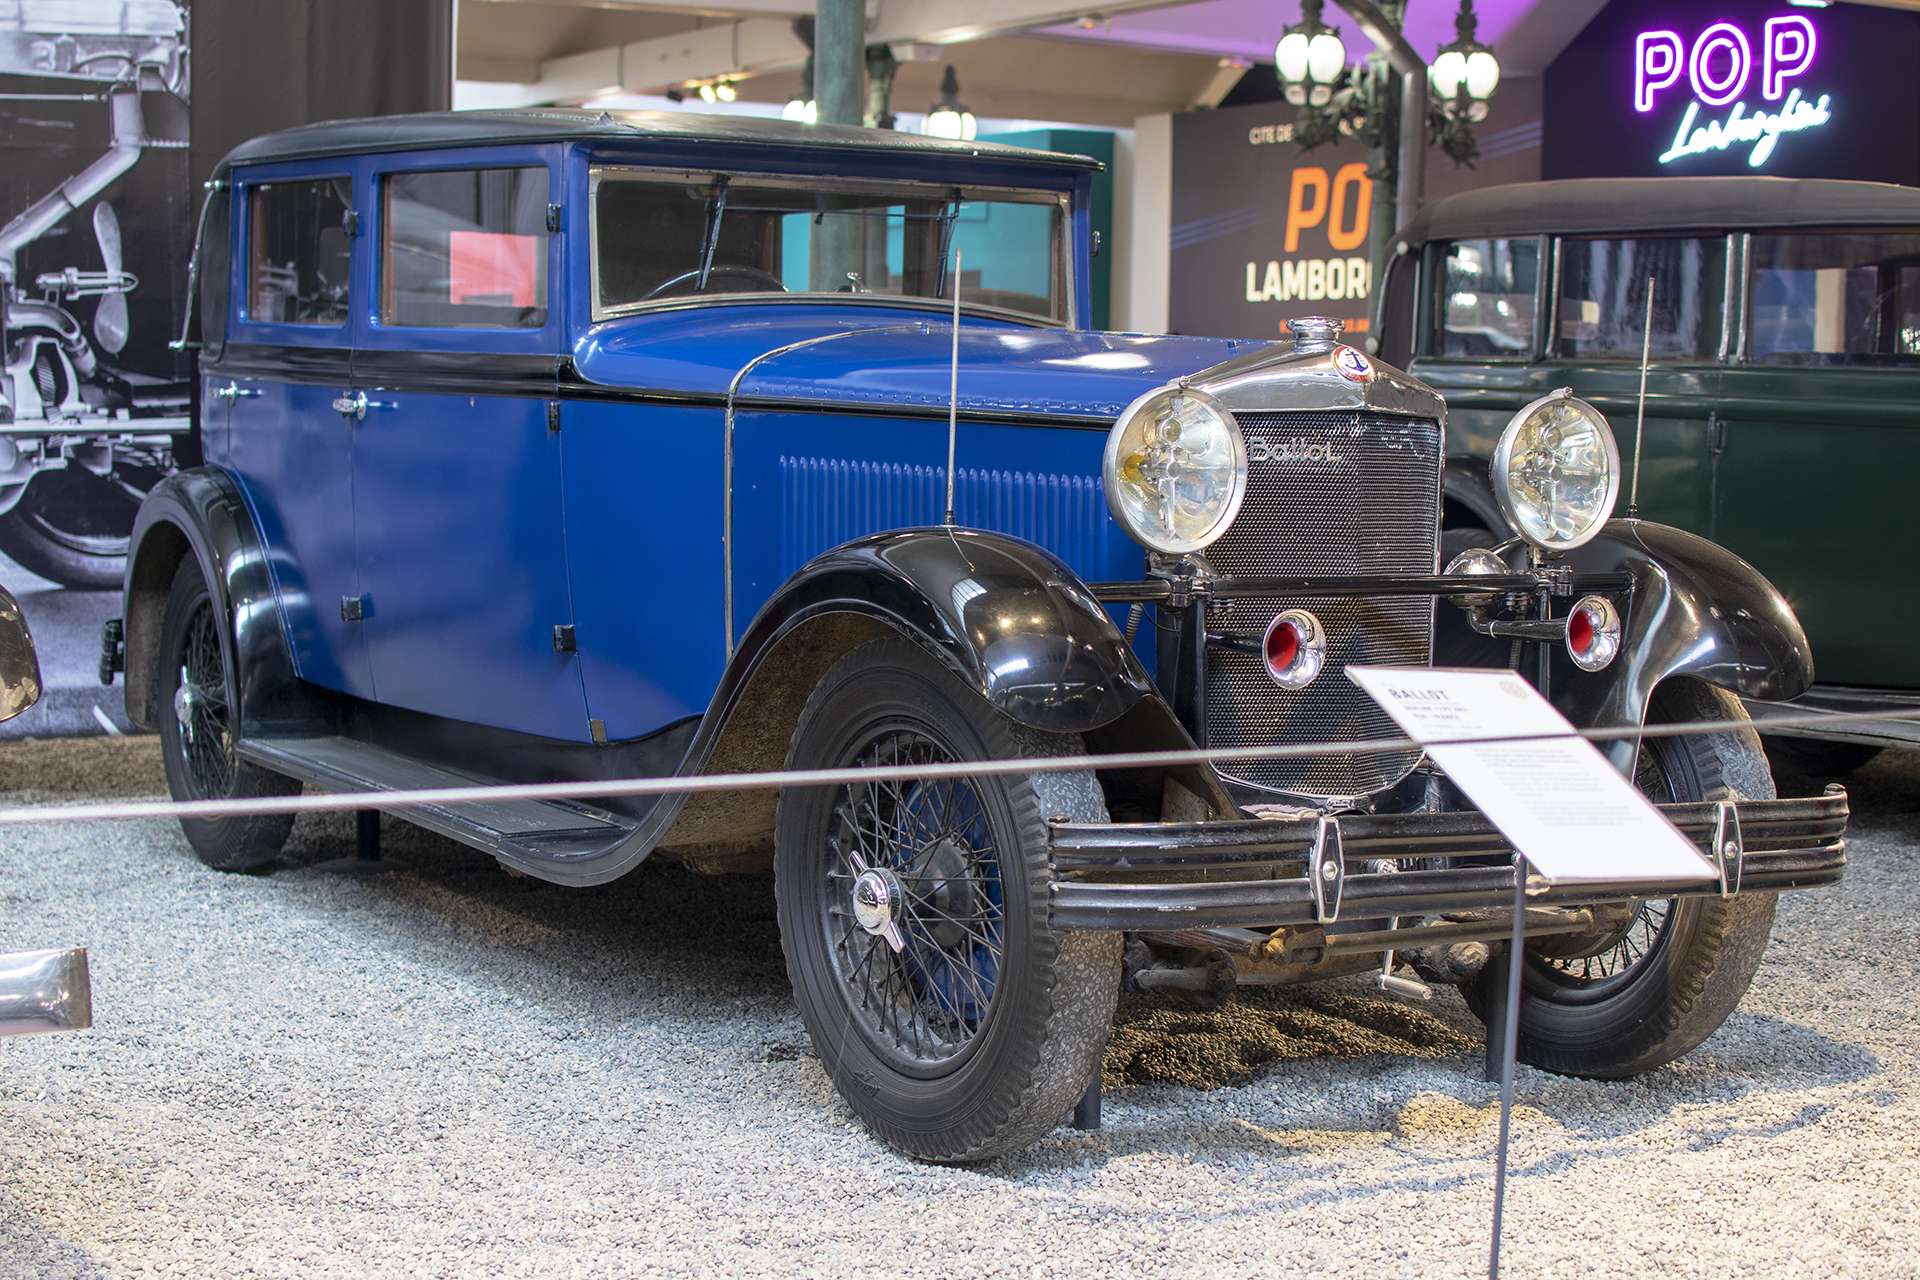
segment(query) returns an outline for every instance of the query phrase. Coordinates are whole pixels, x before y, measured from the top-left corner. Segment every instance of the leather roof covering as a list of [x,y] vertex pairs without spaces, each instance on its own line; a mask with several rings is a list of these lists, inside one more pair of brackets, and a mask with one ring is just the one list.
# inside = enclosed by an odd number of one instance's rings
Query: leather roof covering
[[1721,231],[1816,226],[1906,225],[1920,230],[1920,189],[1882,183],[1765,177],[1675,177],[1671,178],[1575,179],[1497,186],[1458,194],[1423,208],[1396,239],[1412,245],[1468,237],[1538,234],[1599,234]]
[[1101,169],[1094,159],[982,141],[953,141],[910,133],[840,125],[810,124],[760,117],[668,112],[600,111],[556,106],[509,110],[441,112],[325,122],[269,134],[247,141],[227,154],[215,171],[222,174],[234,164],[468,145],[584,140],[742,143],[926,156],[945,155],[1068,168]]

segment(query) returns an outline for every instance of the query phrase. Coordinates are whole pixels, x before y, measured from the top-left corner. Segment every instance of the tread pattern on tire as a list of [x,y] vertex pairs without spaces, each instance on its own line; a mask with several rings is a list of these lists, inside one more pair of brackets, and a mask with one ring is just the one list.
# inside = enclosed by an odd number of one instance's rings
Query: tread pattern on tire
[[[1052,1131],[1076,1104],[1099,1067],[1118,997],[1121,939],[1112,933],[1055,933],[1047,928],[1048,876],[1045,858],[1023,858],[1028,959],[1034,973],[1052,976],[1047,997],[997,1004],[989,1037],[956,1076],[975,1068],[986,1077],[974,1089],[971,1115],[920,1126],[890,1112],[891,1081],[873,1076],[877,1061],[849,1027],[833,1040],[817,1031],[809,1007],[810,960],[797,953],[803,928],[791,916],[813,885],[792,881],[801,852],[783,847],[776,855],[776,890],[781,899],[782,939],[790,976],[821,1060],[841,1095],[879,1139],[908,1156],[937,1163],[974,1164],[1023,1148]],[[984,758],[1055,757],[1084,751],[1076,736],[1042,733],[1008,721],[908,641],[882,638],[851,651],[821,679],[802,714],[786,767],[801,768],[816,764],[817,745],[806,741],[809,727],[826,715],[843,690],[856,684],[867,697],[878,670],[904,670],[964,715],[970,707]],[[1012,826],[1024,844],[1043,842],[1046,818],[1063,814],[1078,821],[1105,821],[1105,804],[1090,770],[1008,778]],[[803,796],[782,792],[779,824],[783,836],[801,821]],[[1003,852],[1001,867],[1003,884],[1014,870]]]
[[[155,688],[160,691],[160,729],[163,763],[170,794],[176,800],[236,799],[300,794],[301,782],[240,761],[233,762],[233,783],[224,796],[199,795],[183,764],[177,721],[173,718],[172,697],[178,686],[179,652],[182,629],[202,600],[213,601],[194,556],[185,556],[174,578],[163,617]],[[199,859],[216,870],[241,872],[255,869],[277,858],[292,828],[294,814],[271,814],[213,819],[181,819],[182,830]]]
[[[1518,1051],[1521,1061],[1562,1075],[1605,1079],[1626,1079],[1676,1060],[1706,1040],[1730,1016],[1751,983],[1769,941],[1777,894],[1752,892],[1731,898],[1703,897],[1676,899],[1665,947],[1631,988],[1605,1002],[1615,1006],[1612,1019],[1589,1018],[1591,1025],[1583,1035],[1569,1006],[1545,1000],[1539,976],[1529,971],[1523,989]],[[1736,696],[1693,680],[1674,680],[1657,688],[1648,722],[1726,721],[1739,726],[1728,732],[1665,741],[1675,744],[1693,777],[1674,780],[1704,800],[1772,798],[1775,791],[1758,738]],[[1471,1010],[1484,1019],[1487,1004],[1483,980],[1462,989]],[[1664,983],[1661,992],[1646,985]]]

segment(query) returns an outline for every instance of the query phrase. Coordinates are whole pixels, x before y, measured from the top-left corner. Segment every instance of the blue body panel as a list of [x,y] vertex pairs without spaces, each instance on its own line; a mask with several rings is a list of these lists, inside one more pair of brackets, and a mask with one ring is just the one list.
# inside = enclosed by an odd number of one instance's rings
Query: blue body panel
[[[741,412],[735,426],[735,619],[740,630],[781,584],[816,555],[873,532],[941,524],[945,508],[946,422],[783,412]],[[1144,569],[1141,548],[1122,532],[1109,514],[1099,478],[1105,431],[965,424],[957,434],[956,524],[1026,538],[1056,553],[1085,581],[1139,578]]]
[[361,625],[378,700],[389,705],[560,739],[587,741],[589,733],[576,656],[554,650],[553,627],[572,624],[562,506],[560,437],[546,426],[546,402],[524,397],[483,397],[378,391],[356,441],[353,455],[355,528],[362,590],[368,597],[368,614]]
[[[604,385],[708,396],[724,395],[741,369],[758,356],[794,343],[842,333],[758,365],[739,388],[743,396],[807,399],[827,404],[893,405],[945,409],[949,400],[953,337],[948,316],[900,307],[808,304],[799,300],[662,311],[601,323],[574,346],[574,362],[583,379]],[[1108,422],[1142,392],[1266,345],[1242,340],[1095,333],[1031,326],[962,315],[959,400],[960,410],[1080,415]]]
[[353,520],[352,459],[355,430],[352,421],[331,408],[332,399],[346,389],[265,380],[240,380],[225,439],[204,439],[208,461],[225,466],[237,480],[270,551],[271,569],[297,672],[303,679],[356,696],[373,698],[375,689],[360,627],[341,619],[340,600],[361,594]]
[[704,710],[724,668],[722,508],[723,414],[714,407],[567,401],[561,406],[566,538],[587,714],[602,721],[610,739],[634,738]]
[[[265,539],[299,677],[335,690],[429,714],[580,743],[599,719],[609,740],[640,737],[707,710],[732,646],[773,593],[811,558],[869,533],[939,523],[943,513],[952,329],[944,311],[883,298],[690,300],[595,324],[588,308],[588,165],[718,166],[752,172],[865,172],[906,179],[1045,187],[1071,194],[1076,316],[1087,314],[1085,170],[983,165],[957,179],[952,159],[879,164],[870,157],[742,148],[725,157],[663,145],[638,156],[603,143],[396,152],[236,169],[228,342],[290,353],[287,380],[250,382],[223,430],[208,416],[207,459],[234,472]],[[1109,517],[1098,477],[1106,426],[1138,394],[1259,346],[1229,340],[1101,334],[974,313],[961,320],[956,518],[963,525],[1029,539],[1057,554],[1084,580],[1137,578],[1143,554]],[[424,168],[537,166],[551,173],[547,319],[540,329],[395,327],[380,323],[382,204],[385,175]],[[251,322],[245,315],[249,182],[348,176],[362,233],[352,243],[350,323],[336,328]],[[727,635],[726,398],[746,367],[734,428],[733,636]],[[360,421],[331,407],[347,391],[369,401]],[[352,354],[337,386],[322,352]],[[342,597],[364,598],[361,621],[342,620]],[[554,628],[571,625],[577,650],[556,648]]]

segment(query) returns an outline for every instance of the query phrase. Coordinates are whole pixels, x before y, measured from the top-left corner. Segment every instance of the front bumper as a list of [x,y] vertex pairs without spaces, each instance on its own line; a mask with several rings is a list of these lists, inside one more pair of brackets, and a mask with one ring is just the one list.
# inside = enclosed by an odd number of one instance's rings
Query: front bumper
[[[1315,820],[1242,820],[1193,824],[1055,824],[1050,827],[1051,859],[1050,923],[1054,929],[1148,931],[1238,928],[1509,910],[1514,896],[1513,848],[1483,816],[1466,812],[1341,816],[1338,821],[1346,873],[1332,916],[1303,870],[1320,826]],[[1848,800],[1843,788],[1831,785],[1821,797],[1736,802],[1742,844],[1737,892],[1749,894],[1837,884],[1844,872]],[[1571,907],[1632,899],[1720,895],[1719,881],[1545,884],[1527,888],[1528,907]],[[1713,802],[1658,806],[1685,835],[1706,850],[1719,815]],[[1366,861],[1475,858],[1477,864],[1434,870],[1365,871]]]

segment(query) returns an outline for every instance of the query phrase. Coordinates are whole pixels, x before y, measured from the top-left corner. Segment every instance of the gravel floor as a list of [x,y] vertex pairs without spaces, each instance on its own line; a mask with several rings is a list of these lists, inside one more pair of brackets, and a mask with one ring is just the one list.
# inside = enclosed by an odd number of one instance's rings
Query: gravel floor
[[[269,876],[225,876],[202,869],[170,824],[78,825],[0,835],[0,944],[90,946],[98,1023],[92,1031],[0,1041],[0,1272],[8,1276],[1024,1276],[1471,1276],[1484,1271],[1498,1092],[1479,1080],[1480,1030],[1451,991],[1423,1011],[1390,1004],[1354,980],[1194,1019],[1137,1001],[1125,1007],[1109,1073],[1160,1057],[1209,1089],[1152,1081],[1108,1092],[1102,1132],[1062,1131],[1022,1155],[973,1171],[914,1166],[873,1143],[839,1103],[809,1053],[780,962],[769,882],[649,869],[594,891],[513,878],[462,847],[389,823],[387,851],[408,869],[365,878],[313,869],[352,850],[347,821],[302,819],[285,864]],[[1920,1078],[1909,979],[1920,915],[1906,898],[1920,846],[1920,754],[1887,755],[1857,775],[1853,867],[1841,888],[1783,898],[1773,947],[1746,1002],[1719,1034],[1681,1063],[1631,1083],[1604,1084],[1520,1072],[1505,1264],[1509,1275],[1920,1276]],[[76,773],[0,748],[0,803],[63,798]],[[139,790],[137,756],[97,763],[104,790]]]

